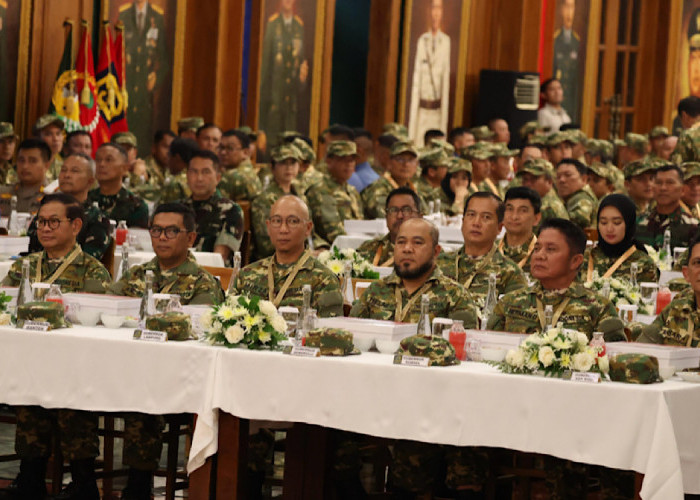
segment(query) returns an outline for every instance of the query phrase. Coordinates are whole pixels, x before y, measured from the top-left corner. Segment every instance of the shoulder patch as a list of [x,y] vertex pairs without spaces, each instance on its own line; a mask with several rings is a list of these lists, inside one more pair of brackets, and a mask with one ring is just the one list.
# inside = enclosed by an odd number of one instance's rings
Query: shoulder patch
[[130,2],[125,4],[124,4],[119,7],[119,11],[120,13],[125,11],[132,7],[134,3]]
[[162,7],[153,4],[149,4],[151,8],[161,15],[164,15],[164,11]]
[[274,21],[279,17],[279,13],[276,13],[269,17],[268,22],[270,22]]
[[302,27],[304,24],[303,20],[297,15],[294,15],[294,18]]

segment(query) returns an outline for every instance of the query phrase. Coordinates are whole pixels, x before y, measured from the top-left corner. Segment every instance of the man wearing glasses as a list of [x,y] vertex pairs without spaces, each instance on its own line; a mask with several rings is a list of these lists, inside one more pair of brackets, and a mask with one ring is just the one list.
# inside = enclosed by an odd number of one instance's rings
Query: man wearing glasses
[[[189,249],[194,243],[197,236],[195,229],[195,214],[191,209],[179,203],[163,203],[155,211],[149,229],[156,257],[146,263],[131,268],[128,274],[110,287],[111,294],[133,297],[142,297],[145,289],[145,275],[148,270],[153,272],[154,293],[179,294],[182,305],[195,304],[211,305],[222,301],[225,296],[217,279],[197,264]],[[150,498],[153,475],[161,456],[163,420],[160,416],[133,413],[125,415],[125,429],[123,463],[129,467],[127,486],[122,494],[122,499],[133,499]]]
[[386,224],[389,231],[386,235],[365,242],[357,248],[356,252],[375,266],[386,267],[392,267],[394,263],[394,243],[400,227],[405,220],[422,216],[420,209],[420,199],[416,193],[407,187],[400,187],[390,192],[386,200]]
[[[99,442],[97,434],[97,414],[67,409],[48,410],[37,406],[25,407],[16,407],[17,421],[15,449],[21,460],[20,473],[7,491],[10,498],[46,498],[45,481],[47,462],[52,450],[53,426],[58,424],[62,455],[70,461],[73,484],[68,488],[78,496],[69,498],[99,498],[94,472],[94,461],[99,453]],[[111,281],[111,275],[100,262],[83,251],[75,241],[83,225],[84,213],[79,203],[72,196],[60,193],[46,195],[42,200],[37,219],[37,235],[44,250],[33,254],[16,261],[2,282],[3,286],[18,287],[21,280],[22,261],[29,260],[31,281],[60,285],[61,292],[78,292],[105,293]]]
[[249,150],[250,142],[249,136],[245,132],[238,130],[230,130],[223,133],[218,153],[224,173],[218,187],[224,195],[234,201],[239,201],[243,200],[252,202],[262,191],[262,186],[252,163]]

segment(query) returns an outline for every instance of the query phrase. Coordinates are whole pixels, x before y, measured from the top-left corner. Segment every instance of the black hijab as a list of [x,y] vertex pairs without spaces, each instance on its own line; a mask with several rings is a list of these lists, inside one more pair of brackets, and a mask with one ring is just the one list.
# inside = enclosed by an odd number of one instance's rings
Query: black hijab
[[636,226],[636,207],[633,201],[627,196],[620,194],[611,194],[604,197],[599,204],[598,213],[598,219],[599,221],[601,211],[608,206],[613,206],[618,210],[624,219],[625,227],[625,234],[623,240],[616,244],[610,244],[605,241],[598,229],[598,246],[606,256],[615,258],[619,257],[633,245],[637,248],[645,252],[644,246],[635,240]]

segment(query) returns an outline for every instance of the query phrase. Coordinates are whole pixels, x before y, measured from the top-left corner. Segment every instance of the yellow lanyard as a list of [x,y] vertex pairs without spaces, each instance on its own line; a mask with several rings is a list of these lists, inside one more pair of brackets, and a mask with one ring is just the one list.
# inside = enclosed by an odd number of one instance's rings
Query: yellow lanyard
[[[58,268],[46,282],[48,284],[52,284],[67,268],[82,252],[81,247],[78,245],[67,257],[63,262]],[[43,252],[40,254],[37,262],[36,273],[35,272],[36,277],[35,281],[40,282],[42,281],[41,277],[42,273],[41,269],[42,263]]]
[[305,251],[293,268],[290,274],[285,281],[279,293],[275,297],[274,292],[274,274],[273,270],[275,263],[275,258],[274,254],[271,258],[270,264],[268,268],[268,288],[269,300],[278,308],[289,287],[302,267],[310,257],[309,253]]
[[373,266],[382,267],[388,267],[392,265],[394,261],[394,257],[392,256],[383,263],[379,264],[384,247],[384,246],[381,242],[375,254],[373,261]]
[[[561,315],[570,302],[571,298],[567,297],[559,306],[554,313],[552,318],[552,322],[550,326],[556,325]],[[542,303],[539,297],[536,297],[538,318],[540,322],[543,332],[547,325],[546,325],[544,313],[544,308]]]
[[395,292],[396,310],[395,317],[395,321],[399,322],[403,322],[406,315],[410,310],[418,299],[423,296],[421,295],[430,288],[430,282],[428,281],[411,297],[405,307],[403,305],[403,297],[400,289],[402,285],[397,285]]
[[[518,262],[518,266],[522,269],[524,265],[527,261],[531,255],[534,249],[537,239],[537,237],[533,234],[533,238],[529,246],[526,254],[524,258]],[[505,236],[499,242],[498,250],[503,253],[503,251]]]
[[688,338],[686,346],[691,348],[692,344],[694,329],[694,323],[692,317],[688,316],[688,327],[687,331],[688,333]]
[[[636,248],[633,244],[629,249],[616,260],[613,264],[604,274],[602,277],[603,279],[610,278],[617,269],[635,252]],[[593,249],[589,254],[589,258],[587,276],[587,282],[592,281],[594,272]]]
[[[491,260],[493,256],[497,249],[498,248],[494,245],[490,252],[488,253],[476,267],[474,271],[471,276],[467,279],[463,285],[468,290],[476,276]],[[458,252],[455,261],[457,282],[459,278],[459,261],[460,255]],[[469,258],[465,254],[465,258]]]
[[490,178],[486,178],[484,181],[491,189],[493,193],[500,196],[500,192],[493,182]]
[[[396,189],[400,187],[398,184],[388,172],[385,172],[384,177],[390,184],[394,189]],[[417,192],[412,182],[408,181],[405,185],[415,192]]]

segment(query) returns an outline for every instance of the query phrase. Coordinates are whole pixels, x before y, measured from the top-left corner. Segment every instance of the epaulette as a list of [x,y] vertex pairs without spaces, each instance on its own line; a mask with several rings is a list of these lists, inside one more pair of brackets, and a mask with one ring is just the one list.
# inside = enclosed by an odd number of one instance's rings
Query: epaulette
[[271,22],[275,20],[279,17],[279,13],[274,13],[268,20],[268,22]]
[[156,5],[151,3],[152,4],[149,4],[151,8],[161,15],[161,16],[164,15],[164,11],[162,7]]
[[297,15],[294,15],[294,18],[302,27],[304,24],[303,20]]
[[119,11],[120,13],[125,11],[132,7],[134,3],[130,2],[125,4],[124,4],[119,7]]

